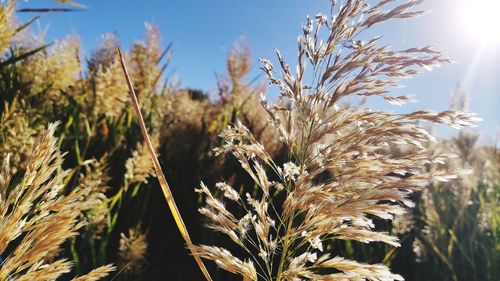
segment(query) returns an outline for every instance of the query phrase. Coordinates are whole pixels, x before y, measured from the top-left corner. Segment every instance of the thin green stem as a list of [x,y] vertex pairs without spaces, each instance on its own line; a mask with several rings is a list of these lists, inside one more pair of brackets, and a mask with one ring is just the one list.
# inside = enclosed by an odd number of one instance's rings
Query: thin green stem
[[281,275],[283,274],[284,266],[286,260],[288,249],[290,245],[289,236],[287,235],[290,231],[293,223],[294,214],[292,213],[288,220],[286,224],[286,230],[284,234],[284,239],[283,248],[281,252],[281,254],[280,261],[276,278],[276,281],[280,281],[281,279]]

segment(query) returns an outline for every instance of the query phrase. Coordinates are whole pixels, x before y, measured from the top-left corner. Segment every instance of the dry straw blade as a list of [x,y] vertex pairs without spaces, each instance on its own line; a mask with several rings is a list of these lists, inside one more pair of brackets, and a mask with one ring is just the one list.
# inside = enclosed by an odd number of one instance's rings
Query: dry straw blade
[[121,64],[127,83],[132,104],[143,136],[148,150],[154,165],[155,171],[164,195],[178,228],[192,254],[205,277],[208,281],[212,281],[212,279],[201,259],[193,250],[193,244],[190,237],[184,222],[178,209],[169,186],[167,182],[155,152],[148,133],[146,129],[142,114],[139,105],[124,59],[121,49],[117,46],[117,52],[119,56]]

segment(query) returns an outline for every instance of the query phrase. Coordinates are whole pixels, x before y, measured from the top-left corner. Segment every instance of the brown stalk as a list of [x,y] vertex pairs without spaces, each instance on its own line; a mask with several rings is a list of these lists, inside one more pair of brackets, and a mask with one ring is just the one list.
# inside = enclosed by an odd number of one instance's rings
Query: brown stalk
[[180,232],[199,267],[208,281],[212,281],[212,278],[198,254],[193,251],[193,244],[181,215],[173,198],[171,190],[167,182],[153,147],[148,133],[146,129],[145,125],[138,101],[125,63],[121,49],[118,46],[116,49],[120,59],[121,64],[129,90],[129,92],[133,107],[147,148],[154,165],[155,171],[165,198]]

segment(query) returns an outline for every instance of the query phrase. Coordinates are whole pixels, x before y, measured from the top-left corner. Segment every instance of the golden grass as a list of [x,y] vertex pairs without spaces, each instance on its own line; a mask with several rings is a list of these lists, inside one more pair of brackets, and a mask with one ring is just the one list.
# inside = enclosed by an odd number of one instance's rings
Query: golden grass
[[[10,182],[14,173],[11,172],[8,154],[3,160],[2,170],[0,176],[0,254],[4,259],[0,268],[0,280],[54,280],[71,271],[71,262],[59,255],[63,248],[63,243],[76,236],[80,228],[86,224],[82,219],[82,212],[91,209],[96,202],[92,200],[82,200],[91,192],[91,188],[81,185],[65,196],[61,192],[64,187],[63,183],[69,172],[61,169],[64,156],[57,147],[57,139],[53,136],[57,125],[53,123],[36,139],[22,178],[18,184]],[[75,280],[97,280],[107,276],[109,272],[114,270],[114,266],[108,265],[93,270],[87,275],[76,278]]]
[[[398,105],[414,101],[411,96],[390,96],[391,89],[399,84],[401,78],[409,78],[424,70],[429,70],[451,61],[441,53],[429,47],[393,50],[388,46],[381,46],[379,36],[362,42],[358,36],[374,25],[393,19],[409,18],[421,15],[421,11],[412,10],[421,0],[398,1],[382,0],[375,3],[363,0],[332,1],[331,14],[308,17],[298,41],[297,68],[291,68],[283,56],[277,51],[279,65],[275,68],[269,60],[260,60],[268,82],[279,90],[278,103],[268,103],[262,93],[261,104],[267,115],[271,127],[286,150],[287,156],[284,160],[274,159],[263,143],[238,119],[221,133],[224,143],[216,152],[232,154],[253,181],[255,189],[242,196],[238,186],[233,187],[225,182],[217,183],[213,191],[203,184],[196,191],[205,196],[205,206],[198,210],[208,218],[208,227],[227,236],[239,250],[234,252],[216,246],[204,245],[196,246],[195,250],[204,258],[214,261],[222,268],[251,280],[285,281],[294,280],[404,280],[401,275],[392,273],[387,266],[362,263],[339,256],[332,256],[327,246],[333,246],[332,241],[344,240],[365,243],[380,242],[396,247],[400,246],[398,238],[375,228],[377,221],[390,220],[414,205],[408,196],[433,181],[448,182],[463,174],[462,169],[450,170],[440,168],[434,171],[422,171],[422,167],[447,160],[452,156],[445,154],[428,156],[427,149],[436,140],[417,122],[426,121],[445,124],[455,128],[473,126],[477,118],[472,114],[450,110],[442,112],[423,110],[402,114],[397,114],[341,103],[360,97],[376,97],[386,100],[389,104]],[[415,148],[412,153],[393,160],[379,151],[388,145],[408,145]]]

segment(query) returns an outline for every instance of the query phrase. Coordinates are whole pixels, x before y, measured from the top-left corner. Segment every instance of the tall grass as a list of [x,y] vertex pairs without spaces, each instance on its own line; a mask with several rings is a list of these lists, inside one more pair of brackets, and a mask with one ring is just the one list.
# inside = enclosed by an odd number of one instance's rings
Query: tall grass
[[[224,248],[210,245],[199,245],[196,252],[205,258],[216,262],[221,268],[250,280],[403,280],[402,276],[391,273],[385,265],[362,263],[339,256],[331,256],[328,246],[332,241],[343,240],[365,242],[380,242],[399,247],[398,238],[375,230],[374,218],[388,220],[405,212],[404,206],[414,206],[408,195],[432,182],[447,182],[463,173],[461,169],[453,170],[438,169],[426,172],[420,169],[426,164],[443,162],[451,156],[443,153],[427,157],[427,147],[436,140],[417,124],[419,120],[442,123],[458,128],[469,126],[476,119],[473,115],[457,111],[434,112],[425,111],[397,114],[350,106],[341,106],[341,101],[353,96],[378,96],[393,104],[401,105],[414,99],[409,96],[389,96],[389,89],[398,84],[398,79],[416,75],[421,68],[430,69],[450,61],[439,52],[429,47],[415,48],[398,51],[378,46],[379,38],[362,41],[356,38],[372,26],[393,19],[414,17],[423,13],[411,9],[422,1],[410,1],[393,6],[393,1],[380,1],[371,7],[364,1],[347,1],[336,5],[336,1],[332,1],[332,15],[308,18],[298,42],[297,66],[294,73],[278,51],[279,71],[267,60],[261,61],[269,83],[279,88],[279,103],[270,105],[262,95],[261,101],[275,132],[287,150],[287,162],[281,165],[275,162],[266,149],[241,122],[236,121],[221,134],[225,142],[216,152],[233,154],[258,188],[255,192],[242,195],[235,189],[223,181],[215,185],[225,199],[225,204],[203,183],[197,191],[206,196],[206,205],[198,210],[209,219],[208,227],[227,236],[240,249],[232,252]],[[387,145],[409,145],[415,149],[403,157],[392,158],[379,152]],[[306,64],[311,70],[306,73]]]
[[[383,99],[395,106],[414,101],[412,96],[391,96],[391,88],[401,84],[401,80],[450,61],[431,47],[392,50],[377,38],[367,39],[365,31],[382,22],[421,15],[414,7],[422,1],[374,1],[350,0],[332,4],[331,14],[307,18],[298,41],[298,56],[293,69],[279,53],[277,69],[268,60],[261,60],[267,83],[279,90],[278,102],[270,103],[265,98],[266,86],[248,79],[251,67],[250,51],[242,40],[227,56],[227,73],[218,77],[217,91],[211,96],[200,90],[185,89],[166,81],[172,45],[162,46],[158,28],[146,23],[146,37],[123,54],[145,123],[141,128],[134,115],[116,48],[121,43],[117,34],[107,34],[89,58],[82,58],[80,42],[76,36],[48,43],[28,29],[33,20],[21,24],[14,19],[15,1],[0,4],[0,158],[5,162],[0,178],[0,247],[0,280],[64,280],[80,275],[80,280],[96,280],[116,265],[112,280],[199,280],[203,278],[170,216],[160,188],[152,177],[157,174],[149,151],[157,153],[181,215],[192,239],[205,245],[187,246],[197,255],[214,261],[206,267],[215,280],[306,280],[496,280],[498,257],[498,150],[474,145],[476,137],[461,132],[454,140],[437,142],[422,126],[424,120],[459,128],[472,125],[476,117],[459,109],[436,113],[425,110],[396,114],[355,105],[357,97]],[[151,137],[151,147],[142,142],[141,129]],[[202,221],[216,232],[204,231]],[[191,187],[203,181],[196,194]]]
[[[80,186],[71,191],[67,196],[62,195],[61,191],[64,187],[63,183],[68,174],[69,170],[61,170],[63,156],[56,147],[57,139],[53,137],[56,125],[51,123],[45,133],[41,134],[34,142],[33,149],[26,163],[26,170],[22,176],[15,177],[12,173],[10,167],[10,154],[6,155],[3,160],[0,191],[0,229],[0,254],[3,258],[0,269],[0,280],[54,280],[66,273],[70,272],[71,262],[64,258],[59,256],[62,250],[62,244],[77,234],[84,224],[81,217],[85,211],[91,209],[96,202],[91,200],[81,200],[92,192],[92,188],[88,186]],[[111,266],[103,266],[92,271],[86,275],[73,279],[81,281],[86,280],[99,280],[115,268]]]
[[432,184],[424,191],[421,201],[421,215],[418,219],[422,220],[425,226],[416,232],[415,249],[418,260],[423,266],[427,265],[439,270],[427,273],[431,279],[462,280],[495,280],[498,276],[498,252],[496,248],[499,244],[498,231],[499,207],[498,180],[492,180],[499,171],[498,154],[493,148],[482,148],[474,146],[479,136],[469,133],[460,133],[453,140],[441,143],[433,149],[433,154],[438,152],[459,153],[462,157],[451,162],[447,166],[473,169],[472,174],[459,180],[444,184]]
[[[14,1],[8,1],[1,9],[3,43],[0,58],[1,119],[0,154],[4,159],[10,153],[12,171],[16,178],[26,172],[28,160],[33,149],[35,136],[45,131],[46,124],[57,121],[62,123],[53,133],[58,136],[57,148],[67,152],[66,159],[60,168],[66,170],[59,196],[68,195],[83,185],[90,190],[81,200],[95,203],[82,210],[78,218],[82,223],[77,224],[81,235],[64,236],[70,240],[62,245],[62,255],[74,263],[74,271],[80,274],[118,259],[118,241],[123,233],[128,233],[130,229],[145,231],[140,225],[141,213],[137,212],[126,220],[121,220],[124,205],[137,204],[137,199],[145,200],[147,191],[141,187],[154,172],[152,164],[140,143],[139,128],[132,120],[133,112],[126,107],[127,90],[119,62],[113,52],[118,40],[109,34],[89,60],[88,68],[82,63],[79,40],[73,37],[47,44],[28,29],[30,22],[18,24],[12,15],[15,5]],[[128,59],[132,67],[131,71],[141,90],[141,99],[147,108],[146,113],[148,128],[162,118],[155,101],[161,99],[156,94],[164,89],[161,77],[163,63],[168,63],[168,48],[160,48],[156,27],[146,24],[148,35],[145,41],[134,45]],[[152,134],[158,138],[158,131]]]

